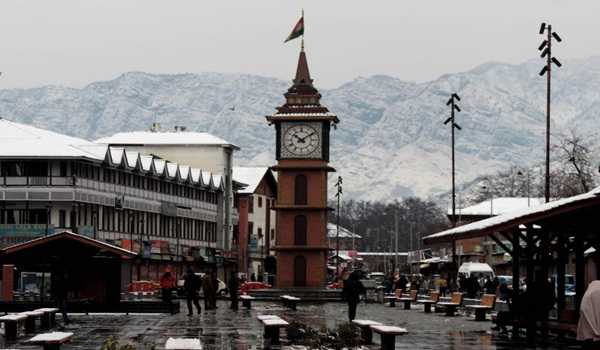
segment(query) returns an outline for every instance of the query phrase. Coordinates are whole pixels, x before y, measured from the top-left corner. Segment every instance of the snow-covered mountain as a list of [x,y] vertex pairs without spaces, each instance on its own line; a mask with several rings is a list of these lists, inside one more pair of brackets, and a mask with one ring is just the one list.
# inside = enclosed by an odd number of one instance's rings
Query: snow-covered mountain
[[[381,75],[356,79],[332,90],[321,89],[324,104],[340,117],[341,123],[332,138],[332,162],[344,179],[345,197],[388,200],[412,195],[425,196],[443,193],[450,187],[450,128],[442,124],[450,112],[445,104],[451,92],[457,92],[462,98],[457,119],[463,130],[457,132],[457,182],[467,182],[479,175],[492,173],[513,164],[524,165],[543,161],[545,117],[545,79],[537,76],[542,62],[535,60],[518,65],[487,63],[466,72],[445,75],[431,82],[416,83]],[[192,130],[210,132],[243,147],[237,155],[239,164],[273,165],[274,133],[263,118],[283,102],[283,94],[291,83],[275,79],[248,75],[215,73],[162,75],[130,72],[110,81],[95,82],[80,89],[54,86],[26,89],[0,89],[0,115],[10,119],[93,140],[120,131],[148,129],[153,122],[159,122],[165,128],[183,124]],[[583,134],[595,133],[600,125],[600,56],[586,59],[567,61],[562,68],[555,71],[553,85],[553,134],[575,127]],[[325,72],[313,72],[316,86]]]

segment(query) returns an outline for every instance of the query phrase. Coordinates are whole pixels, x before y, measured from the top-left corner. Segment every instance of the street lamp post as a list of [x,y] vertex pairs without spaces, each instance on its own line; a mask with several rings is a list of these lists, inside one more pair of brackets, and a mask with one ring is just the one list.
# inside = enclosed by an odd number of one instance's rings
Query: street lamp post
[[[455,129],[461,130],[461,128],[455,121],[455,111],[461,112],[460,107],[455,103],[461,99],[456,93],[452,93],[451,98],[447,101],[446,105],[450,106],[451,114],[449,118],[444,121],[444,125],[450,123],[451,131],[451,148],[452,154],[451,158],[452,170],[451,168],[452,176],[452,227],[456,227],[456,201],[455,178]],[[456,242],[453,238],[452,243],[452,248],[453,262],[457,270],[458,266],[456,263]]]
[[552,25],[542,22],[539,33],[541,35],[547,34],[547,38],[542,42],[538,48],[539,51],[542,51],[541,58],[546,58],[546,64],[539,73],[540,77],[546,74],[547,80],[546,103],[546,149],[545,180],[545,201],[546,203],[550,201],[550,133],[551,99],[551,80],[552,62],[559,68],[563,65],[554,57],[552,57],[552,40],[554,39],[558,42],[563,41],[557,33],[552,31]]
[[[531,199],[530,192],[530,174],[529,170],[527,170],[526,175],[527,183],[526,187],[527,189],[527,193],[528,207],[530,207],[530,197]],[[518,171],[517,175],[521,176],[525,175],[522,171]]]

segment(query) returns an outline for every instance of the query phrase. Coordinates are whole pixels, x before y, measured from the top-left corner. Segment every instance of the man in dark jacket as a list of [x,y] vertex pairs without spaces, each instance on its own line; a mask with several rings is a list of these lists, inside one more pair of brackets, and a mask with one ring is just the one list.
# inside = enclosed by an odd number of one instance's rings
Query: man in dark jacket
[[239,283],[237,275],[235,272],[232,272],[229,279],[228,284],[228,288],[230,296],[231,304],[230,308],[235,311],[239,310],[238,309],[238,295]]
[[344,284],[343,290],[342,292],[343,298],[347,301],[348,305],[349,319],[351,321],[355,319],[356,313],[356,307],[360,300],[360,295],[366,293],[365,287],[359,279],[359,274],[355,271],[350,274],[348,280]]
[[184,279],[184,289],[186,294],[186,298],[188,311],[188,316],[193,316],[192,302],[196,308],[198,314],[202,313],[201,312],[201,308],[199,302],[198,291],[201,285],[200,278],[196,275],[191,267],[189,267],[186,272]]

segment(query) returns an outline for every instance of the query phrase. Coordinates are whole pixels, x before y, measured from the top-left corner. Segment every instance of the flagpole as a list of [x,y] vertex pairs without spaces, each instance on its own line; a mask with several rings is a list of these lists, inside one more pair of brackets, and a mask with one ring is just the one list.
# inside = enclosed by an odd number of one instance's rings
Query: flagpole
[[302,14],[303,28],[304,28],[302,32],[301,45],[301,50],[303,53],[304,49],[304,33],[305,29],[304,20],[304,9],[302,9]]

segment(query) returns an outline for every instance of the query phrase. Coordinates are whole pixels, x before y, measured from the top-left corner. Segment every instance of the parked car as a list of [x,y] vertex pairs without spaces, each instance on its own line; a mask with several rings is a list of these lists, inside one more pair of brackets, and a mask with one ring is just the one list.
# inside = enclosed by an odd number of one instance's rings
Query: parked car
[[385,278],[385,274],[382,272],[372,272],[368,274],[368,279],[373,280],[374,280],[379,284],[383,283],[383,282]]
[[261,282],[245,282],[241,284],[240,289],[240,294],[247,294],[248,290],[259,289],[264,289],[271,288],[271,285]]
[[[218,284],[217,295],[220,296],[224,296],[228,294],[229,292],[227,288],[227,286],[222,280],[218,279],[217,278]],[[185,280],[181,279],[177,281],[177,294],[180,295],[185,295],[184,285],[184,281]],[[194,273],[201,279],[204,277],[205,273]],[[199,290],[201,296],[203,293],[202,289]]]

